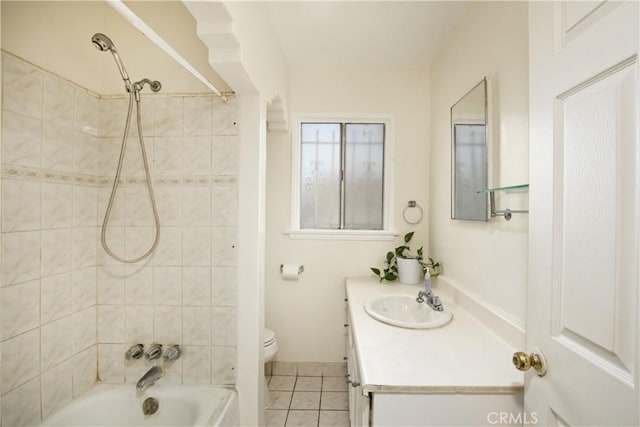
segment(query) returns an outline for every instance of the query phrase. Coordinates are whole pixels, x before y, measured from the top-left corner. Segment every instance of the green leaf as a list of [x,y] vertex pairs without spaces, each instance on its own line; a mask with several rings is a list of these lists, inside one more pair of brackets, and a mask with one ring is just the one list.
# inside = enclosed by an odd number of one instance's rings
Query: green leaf
[[395,249],[396,255],[397,256],[401,257],[402,256],[404,251],[409,249],[409,246],[400,246]]
[[414,232],[409,232],[411,233],[407,233],[404,237],[404,242],[407,243],[411,240],[414,234]]
[[417,250],[417,254],[421,259],[423,255],[423,247],[421,247]]
[[397,279],[397,275],[393,273],[387,273],[384,278],[385,280],[390,281],[395,281]]
[[371,267],[371,271],[379,277],[381,276],[381,272],[380,269]]
[[394,253],[390,251],[386,254],[386,258],[387,262],[389,262],[393,259],[394,255]]

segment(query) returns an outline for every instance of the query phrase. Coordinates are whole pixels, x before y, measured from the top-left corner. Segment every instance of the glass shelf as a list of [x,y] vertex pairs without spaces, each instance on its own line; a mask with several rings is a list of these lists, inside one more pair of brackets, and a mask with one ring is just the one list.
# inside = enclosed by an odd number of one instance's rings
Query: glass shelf
[[509,186],[484,189],[476,192],[479,193],[490,193],[502,191],[511,191],[522,190],[526,190],[529,188],[529,184],[520,184],[522,185],[517,185]]

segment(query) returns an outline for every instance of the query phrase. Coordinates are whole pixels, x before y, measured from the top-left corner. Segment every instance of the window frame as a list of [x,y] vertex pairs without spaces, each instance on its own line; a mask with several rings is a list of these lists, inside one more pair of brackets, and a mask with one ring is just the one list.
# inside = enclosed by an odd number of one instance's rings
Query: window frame
[[[296,113],[292,113],[291,150],[291,208],[290,229],[285,232],[292,239],[327,240],[372,240],[389,241],[394,239],[399,233],[393,229],[395,224],[393,208],[394,196],[394,162],[395,130],[393,117],[388,114]],[[360,123],[364,124],[375,123],[384,124],[385,134],[383,162],[383,228],[379,230],[341,229],[300,229],[300,180],[301,166],[300,162],[301,148],[301,125],[308,122],[319,123]],[[342,192],[341,197],[345,196]]]

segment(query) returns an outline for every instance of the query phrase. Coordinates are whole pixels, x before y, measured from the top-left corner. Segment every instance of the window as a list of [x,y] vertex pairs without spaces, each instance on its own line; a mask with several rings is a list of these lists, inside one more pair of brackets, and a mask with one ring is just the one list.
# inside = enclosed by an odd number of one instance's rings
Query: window
[[389,140],[390,118],[340,118],[324,119],[317,117],[301,117],[295,122],[296,132],[293,139],[294,187],[292,205],[292,233],[337,236],[374,236],[376,232],[388,232],[390,221],[388,205],[390,200],[390,145]]

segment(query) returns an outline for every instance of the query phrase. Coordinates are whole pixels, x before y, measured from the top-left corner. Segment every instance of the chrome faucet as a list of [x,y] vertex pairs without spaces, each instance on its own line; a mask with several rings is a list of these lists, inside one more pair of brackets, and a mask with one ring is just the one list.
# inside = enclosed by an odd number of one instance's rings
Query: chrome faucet
[[434,294],[431,290],[426,292],[424,291],[420,291],[416,300],[418,303],[422,303],[426,301],[427,305],[436,311],[443,311],[444,309],[441,301],[439,297]]
[[143,390],[149,386],[154,384],[161,378],[163,374],[163,369],[159,366],[154,366],[148,370],[140,379],[135,386],[139,390]]
[[159,359],[162,355],[162,345],[160,344],[156,344],[154,343],[149,347],[145,353],[145,357],[149,360],[151,361],[157,359]]
[[128,360],[135,360],[139,359],[143,356],[144,350],[144,348],[142,344],[136,344],[129,348],[125,354],[125,359]]

